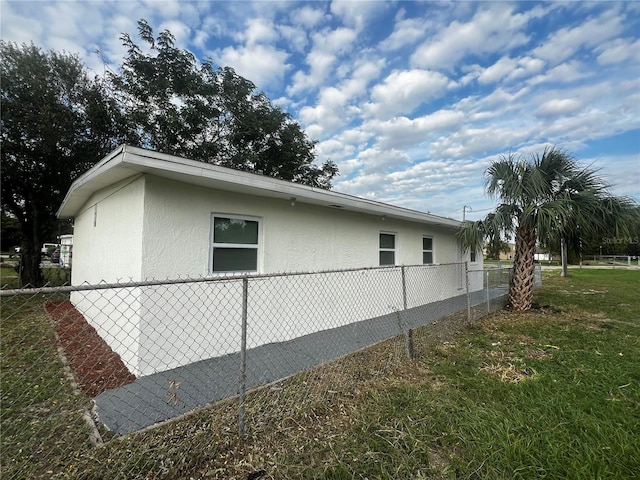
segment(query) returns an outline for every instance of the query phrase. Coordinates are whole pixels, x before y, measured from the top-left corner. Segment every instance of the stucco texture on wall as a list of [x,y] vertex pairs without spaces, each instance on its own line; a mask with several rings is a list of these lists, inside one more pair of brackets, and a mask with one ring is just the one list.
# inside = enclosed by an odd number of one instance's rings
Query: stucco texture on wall
[[[348,275],[349,283],[345,285],[345,273],[339,272],[290,277],[280,276],[254,280],[248,307],[251,320],[250,348],[270,343],[286,341],[305,335],[392,313],[396,310],[460,295],[465,286],[459,264],[444,275],[441,270],[422,267],[413,287],[402,295],[401,268],[366,270],[379,264],[379,233],[391,231],[396,237],[395,265],[421,265],[424,235],[433,238],[433,262],[445,264],[463,260],[453,231],[424,222],[403,220],[278,198],[258,196],[214,189],[152,175],[141,175],[126,179],[93,195],[76,218],[74,284],[89,283],[197,278],[221,279],[211,271],[212,249],[212,215],[250,217],[260,220],[257,273],[308,272],[348,269],[364,269]],[[205,359],[236,352],[240,349],[241,280],[229,280],[123,289],[106,300],[97,292],[77,293],[71,297],[77,307],[136,375],[146,375]]]
[[359,214],[334,208],[308,205],[298,201],[293,205],[288,201],[209,189],[148,175],[146,182],[143,223],[142,279],[159,279],[208,275],[211,261],[211,214],[247,216],[259,218],[261,225],[258,259],[258,273],[329,270],[378,266],[378,236],[381,231],[395,232],[397,241],[396,264],[422,264],[422,235],[432,236],[434,240],[434,262],[441,263],[460,261],[459,248],[453,232],[414,222],[401,221],[370,215]]
[[75,218],[74,225],[74,263],[72,271],[72,284],[77,285],[83,283],[96,284],[102,282],[111,283],[141,279],[142,258],[143,207],[144,203],[145,177],[136,176],[117,183],[92,195]]

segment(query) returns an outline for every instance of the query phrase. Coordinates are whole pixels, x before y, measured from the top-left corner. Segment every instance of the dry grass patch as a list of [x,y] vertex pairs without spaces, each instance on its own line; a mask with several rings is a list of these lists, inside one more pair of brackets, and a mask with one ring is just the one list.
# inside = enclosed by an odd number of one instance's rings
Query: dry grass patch
[[552,353],[546,350],[539,348],[532,348],[534,349],[529,349],[525,351],[525,356],[528,358],[540,360],[541,359],[549,359],[553,357]]
[[517,361],[513,363],[509,362],[505,363],[494,363],[484,364],[480,368],[481,371],[508,383],[519,383],[526,380],[532,380],[539,374],[533,369],[523,365]]

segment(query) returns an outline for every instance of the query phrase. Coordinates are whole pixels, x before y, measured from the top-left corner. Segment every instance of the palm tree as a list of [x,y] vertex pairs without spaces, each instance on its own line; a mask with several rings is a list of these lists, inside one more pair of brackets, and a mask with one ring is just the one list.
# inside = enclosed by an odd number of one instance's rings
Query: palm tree
[[589,168],[581,168],[574,158],[559,148],[547,146],[542,153],[525,156],[513,154],[502,156],[488,168],[485,174],[486,190],[489,195],[500,202],[495,211],[482,220],[463,223],[458,235],[465,250],[480,248],[483,241],[496,231],[504,231],[515,235],[515,250],[512,276],[509,293],[509,306],[516,311],[524,311],[531,308],[533,298],[534,270],[534,256],[537,239],[542,238],[566,239],[573,237],[578,230],[583,234],[597,234],[607,232],[608,236],[624,236],[638,209],[630,198],[609,195],[608,185],[597,175],[597,171]]

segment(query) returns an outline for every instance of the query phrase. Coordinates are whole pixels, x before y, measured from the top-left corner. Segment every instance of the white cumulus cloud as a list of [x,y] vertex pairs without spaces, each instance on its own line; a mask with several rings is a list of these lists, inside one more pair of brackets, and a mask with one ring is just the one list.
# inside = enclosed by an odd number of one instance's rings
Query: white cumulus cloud
[[449,80],[445,75],[435,71],[412,69],[414,70],[395,71],[386,77],[384,82],[373,87],[371,95],[371,102],[366,108],[371,114],[382,117],[387,117],[404,113],[410,113],[422,104],[434,98],[440,97],[446,90]]

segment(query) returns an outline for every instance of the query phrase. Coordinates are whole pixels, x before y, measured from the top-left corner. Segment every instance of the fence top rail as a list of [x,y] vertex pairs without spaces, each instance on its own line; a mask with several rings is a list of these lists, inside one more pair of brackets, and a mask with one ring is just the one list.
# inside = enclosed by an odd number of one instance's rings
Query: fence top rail
[[97,290],[117,289],[177,284],[200,283],[209,283],[253,279],[327,274],[372,271],[379,271],[393,269],[416,268],[438,268],[450,266],[464,266],[465,262],[452,263],[409,265],[396,265],[329,270],[271,273],[260,274],[256,273],[219,274],[210,276],[177,278],[173,279],[154,279],[141,281],[115,282],[101,282],[97,284],[84,283],[76,286],[47,286],[32,288],[6,289],[0,289],[0,298],[19,295],[24,296],[42,294]]

